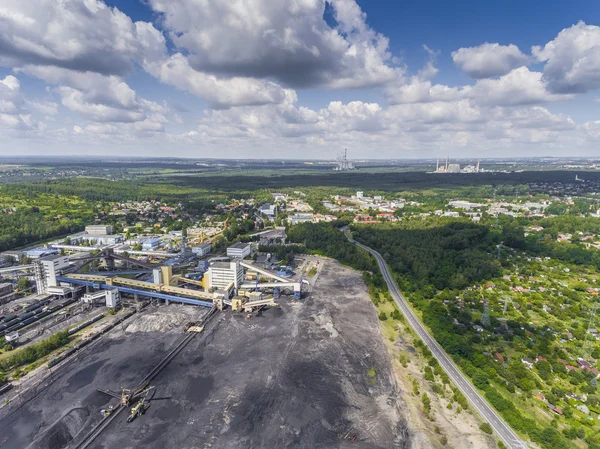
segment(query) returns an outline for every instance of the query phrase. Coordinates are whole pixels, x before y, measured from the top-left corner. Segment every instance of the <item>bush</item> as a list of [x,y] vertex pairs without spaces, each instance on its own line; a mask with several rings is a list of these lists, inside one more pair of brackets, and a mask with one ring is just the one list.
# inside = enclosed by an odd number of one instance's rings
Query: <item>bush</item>
[[493,430],[490,424],[486,422],[487,423],[484,423],[479,426],[480,430],[487,434],[490,434],[490,436],[493,432]]
[[378,316],[380,321],[386,321],[388,319],[386,313],[382,311],[383,312],[380,312]]

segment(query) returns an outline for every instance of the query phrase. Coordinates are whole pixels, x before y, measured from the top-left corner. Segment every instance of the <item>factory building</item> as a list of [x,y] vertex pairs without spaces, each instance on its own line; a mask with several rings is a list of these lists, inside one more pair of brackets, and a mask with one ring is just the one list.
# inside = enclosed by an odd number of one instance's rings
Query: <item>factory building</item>
[[29,258],[35,260],[35,259],[39,259],[44,257],[58,254],[58,250],[53,249],[37,248],[36,248],[24,251],[24,255]]
[[204,284],[206,289],[226,289],[229,285],[233,283],[234,288],[236,291],[243,282],[244,278],[244,270],[239,262],[214,262],[209,268],[204,277]]
[[289,217],[288,216],[288,221],[291,225],[295,225],[300,223],[311,222],[313,221],[314,217],[315,216],[311,213],[298,213]]
[[110,225],[91,225],[85,227],[85,231],[87,234],[94,235],[111,235],[113,231],[113,227]]
[[152,238],[145,240],[142,245],[143,250],[155,250],[160,246],[161,242],[160,238]]
[[57,282],[56,277],[62,274],[69,266],[69,258],[65,256],[53,255],[41,257],[34,264],[34,272],[36,285],[38,294],[50,294],[52,290],[52,287],[57,287]]
[[84,240],[87,240],[96,244],[97,245],[112,245],[123,242],[123,237],[120,235],[112,235],[97,234],[91,235],[84,236]]
[[251,254],[251,247],[250,243],[239,242],[227,248],[227,256],[234,258],[245,258]]
[[212,249],[212,247],[211,243],[205,242],[191,248],[192,253],[199,257],[202,257],[210,253]]
[[277,206],[272,204],[266,203],[259,207],[260,214],[261,213],[265,215],[270,218],[274,218],[276,216],[277,212]]

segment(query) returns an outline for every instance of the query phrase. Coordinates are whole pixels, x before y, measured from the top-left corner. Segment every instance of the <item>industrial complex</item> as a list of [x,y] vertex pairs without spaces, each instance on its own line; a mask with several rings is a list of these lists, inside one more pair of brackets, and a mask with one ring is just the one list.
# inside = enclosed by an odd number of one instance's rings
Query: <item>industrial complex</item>
[[[306,447],[315,447],[318,441],[396,441],[391,447],[404,447],[405,424],[395,398],[398,393],[387,377],[368,381],[361,363],[352,362],[352,354],[358,347],[363,353],[380,340],[378,321],[360,274],[338,267],[327,271],[325,260],[309,255],[279,264],[274,255],[259,252],[257,243],[238,242],[214,251],[213,239],[201,233],[195,239],[185,233],[129,238],[104,225],[93,225],[78,233],[27,251],[27,263],[0,269],[7,279],[29,278],[35,281],[29,295],[0,304],[0,336],[17,352],[44,344],[57,336],[71,342],[0,386],[0,446],[10,448],[60,449],[106,447],[119,444],[129,447],[170,447],[171,442],[194,447],[266,447],[258,440],[267,439],[270,448],[296,439],[298,432],[305,434]],[[255,420],[248,408],[260,407],[267,420],[278,420],[279,432],[256,433],[242,424],[246,419]],[[266,244],[286,241],[284,227],[256,233],[255,240]],[[351,386],[342,392],[335,392],[346,372],[354,372],[365,383],[356,393]],[[383,373],[389,371],[385,350],[377,352],[368,361]],[[271,398],[265,405],[254,399],[253,388],[264,389]],[[314,385],[322,381],[323,391],[317,395],[305,390],[302,378]],[[324,421],[314,419],[298,410],[321,408]],[[354,414],[357,406],[371,411],[369,416],[384,416],[376,421]],[[368,319],[354,320],[350,317],[361,313],[362,304],[372,309]],[[13,294],[11,282],[0,288],[0,298]],[[324,332],[341,337],[323,347]],[[260,380],[279,378],[280,386],[274,389]],[[342,360],[326,355],[346,351]],[[324,290],[313,291],[319,278]],[[341,394],[345,397],[343,405],[333,398]],[[283,411],[273,401],[282,401]],[[326,310],[327,316],[313,319]],[[209,402],[218,405],[198,407]],[[344,271],[345,281],[337,278]]]

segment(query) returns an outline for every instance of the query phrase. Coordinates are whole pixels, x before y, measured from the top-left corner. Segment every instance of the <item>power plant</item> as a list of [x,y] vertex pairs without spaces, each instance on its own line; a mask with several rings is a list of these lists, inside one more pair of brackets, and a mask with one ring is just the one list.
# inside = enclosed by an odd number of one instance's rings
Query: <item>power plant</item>
[[338,171],[350,171],[355,169],[353,163],[348,160],[347,155],[347,149],[345,149],[344,152],[337,157],[337,165],[335,169],[333,170]]

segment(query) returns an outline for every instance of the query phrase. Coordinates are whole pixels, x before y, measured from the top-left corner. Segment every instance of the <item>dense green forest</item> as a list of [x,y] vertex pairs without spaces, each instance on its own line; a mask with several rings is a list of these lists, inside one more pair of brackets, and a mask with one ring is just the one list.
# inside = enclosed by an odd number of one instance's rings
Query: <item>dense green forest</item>
[[435,292],[446,288],[461,289],[476,282],[496,276],[500,273],[500,264],[493,256],[500,238],[497,234],[491,233],[487,227],[475,224],[467,220],[457,221],[456,219],[440,218],[424,221],[420,217],[402,221],[400,226],[359,226],[352,232],[356,239],[367,245],[378,249],[389,264],[392,270],[401,277],[400,285],[412,292],[417,288],[427,293],[430,298]]

